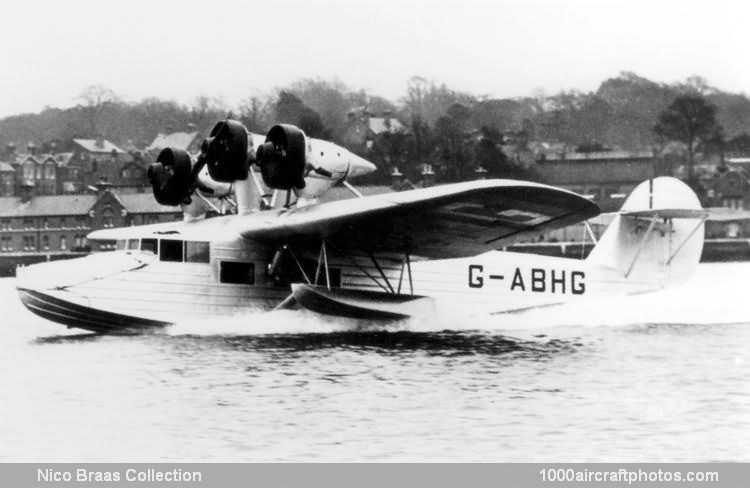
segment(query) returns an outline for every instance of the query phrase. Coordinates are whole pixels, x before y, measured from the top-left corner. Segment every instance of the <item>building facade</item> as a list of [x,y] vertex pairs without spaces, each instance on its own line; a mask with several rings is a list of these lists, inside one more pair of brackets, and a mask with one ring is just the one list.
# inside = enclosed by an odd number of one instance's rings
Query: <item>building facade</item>
[[538,157],[536,168],[543,181],[548,184],[561,187],[589,197],[596,202],[605,211],[617,210],[627,195],[640,183],[657,175],[658,169],[657,159],[651,151],[605,151],[607,152],[571,153],[543,153]]
[[96,194],[66,195],[46,195],[26,197],[0,197],[0,256],[42,255],[47,257],[62,254],[112,249],[111,243],[91,244],[86,237],[91,231],[99,229],[181,220],[183,216],[180,208],[159,205],[150,193],[138,193],[119,195],[105,188]]

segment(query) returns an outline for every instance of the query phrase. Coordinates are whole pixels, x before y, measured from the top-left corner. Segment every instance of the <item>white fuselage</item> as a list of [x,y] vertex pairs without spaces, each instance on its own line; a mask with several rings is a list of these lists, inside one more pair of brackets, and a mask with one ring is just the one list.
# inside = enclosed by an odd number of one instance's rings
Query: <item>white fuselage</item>
[[[289,282],[268,274],[276,249],[241,239],[219,242],[180,241],[170,235],[159,239],[132,239],[119,243],[121,249],[72,260],[41,264],[19,269],[17,286],[93,311],[104,311],[122,316],[173,324],[185,318],[207,318],[271,309],[283,301],[290,293]],[[588,261],[509,252],[493,251],[469,258],[426,261],[415,259],[411,264],[411,280],[403,259],[395,256],[379,256],[377,267],[369,257],[327,255],[328,274],[323,263],[317,267],[317,252],[299,252],[296,256],[306,269],[307,280],[344,288],[412,294],[433,297],[437,303],[456,303],[477,313],[502,313],[568,302],[594,296],[640,293],[660,288],[661,284],[654,281],[636,281],[626,279],[616,270],[593,265]],[[286,265],[293,268],[297,263],[288,256]]]

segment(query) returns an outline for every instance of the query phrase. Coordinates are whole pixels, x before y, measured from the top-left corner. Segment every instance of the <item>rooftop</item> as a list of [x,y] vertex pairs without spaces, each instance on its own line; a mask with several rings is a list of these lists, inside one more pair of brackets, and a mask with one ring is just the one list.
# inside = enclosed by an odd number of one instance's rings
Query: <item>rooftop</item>
[[[73,139],[74,143],[75,143],[87,151],[97,153],[106,153],[110,154],[114,151],[118,154],[128,154],[124,150],[115,145],[111,142],[107,140],[87,139]],[[101,141],[101,145],[97,143]]]
[[157,151],[167,147],[172,147],[180,149],[187,150],[190,145],[198,135],[197,131],[192,132],[175,132],[168,134],[158,134],[154,140],[146,149],[148,151]]
[[[28,202],[24,202],[18,197],[0,197],[0,217],[20,217],[86,215],[98,200],[99,196],[92,193],[81,195],[62,195],[34,196]],[[116,194],[112,193],[128,212],[132,214],[149,214],[182,212],[179,207],[169,207],[158,204],[151,193]]]
[[152,193],[125,193],[123,194],[113,193],[127,211],[133,214],[152,213],[169,213],[180,212],[183,210],[178,206],[172,207],[159,204],[155,199]]
[[616,151],[594,152],[579,153],[575,152],[563,153],[546,153],[545,157],[547,161],[569,160],[574,161],[599,160],[621,160],[644,159],[652,159],[655,154],[651,151],[630,151],[618,150]]
[[5,217],[61,216],[66,215],[80,215],[87,214],[97,201],[97,195],[89,194],[91,195],[64,195],[36,196],[24,203],[19,197],[4,197],[0,198],[0,216]]
[[[381,117],[369,117],[369,127],[373,133],[378,134],[385,132],[389,132],[391,133],[403,131],[405,128],[401,122],[397,119],[392,117],[388,119]],[[390,121],[387,123],[386,121]]]

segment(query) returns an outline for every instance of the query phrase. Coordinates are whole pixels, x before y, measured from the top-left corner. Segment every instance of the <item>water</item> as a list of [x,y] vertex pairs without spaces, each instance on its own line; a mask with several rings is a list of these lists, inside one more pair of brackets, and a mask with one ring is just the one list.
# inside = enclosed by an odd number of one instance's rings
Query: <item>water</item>
[[101,336],[68,330],[29,314],[16,299],[12,279],[0,279],[0,461],[577,461],[750,461],[750,308],[747,303],[750,263],[700,264],[696,277],[684,287],[664,293],[533,311],[517,315],[477,319],[461,309],[444,316],[388,325],[326,319],[308,313],[284,311],[203,322],[184,322],[157,333],[127,336]]

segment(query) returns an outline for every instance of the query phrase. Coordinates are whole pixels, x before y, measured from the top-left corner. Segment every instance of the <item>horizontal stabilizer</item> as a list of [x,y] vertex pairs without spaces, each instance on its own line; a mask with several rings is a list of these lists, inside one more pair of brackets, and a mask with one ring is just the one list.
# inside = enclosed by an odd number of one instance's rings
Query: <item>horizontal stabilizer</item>
[[686,219],[702,219],[709,216],[709,212],[703,209],[675,208],[661,208],[657,209],[651,209],[627,211],[620,212],[619,215],[627,217],[646,218],[650,218],[654,217],[659,218]]

